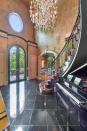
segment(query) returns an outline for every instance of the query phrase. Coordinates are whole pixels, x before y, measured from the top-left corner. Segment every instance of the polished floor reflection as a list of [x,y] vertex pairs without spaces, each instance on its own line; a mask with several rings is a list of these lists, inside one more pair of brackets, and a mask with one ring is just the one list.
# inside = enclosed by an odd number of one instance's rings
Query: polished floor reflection
[[[70,131],[68,128],[67,113],[61,106],[60,108],[60,104],[58,105],[56,97],[56,94],[50,95],[41,95],[39,92],[38,86],[39,82],[36,80],[31,80],[29,81],[24,81],[17,83],[10,84],[9,86],[5,87],[2,88],[2,93],[5,104],[7,110],[8,116],[10,120],[11,126],[11,131]],[[63,124],[61,118],[63,118]],[[62,111],[62,115],[61,113]],[[61,116],[63,117],[60,117]]]

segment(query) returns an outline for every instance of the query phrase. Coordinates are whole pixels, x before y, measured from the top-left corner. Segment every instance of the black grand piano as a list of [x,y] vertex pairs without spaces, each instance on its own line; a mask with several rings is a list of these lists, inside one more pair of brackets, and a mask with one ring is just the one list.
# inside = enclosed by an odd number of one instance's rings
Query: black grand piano
[[[57,80],[55,77],[56,81],[54,84],[55,87],[56,85],[57,92],[57,96],[58,108],[60,108],[58,118],[60,114],[61,117],[60,118],[60,124],[61,126],[61,122],[62,120],[62,125],[64,125],[68,127],[68,129],[66,130],[73,131],[87,131],[87,76],[86,76],[87,74],[85,74],[86,72],[86,70],[84,74],[84,71],[87,67],[83,67],[83,68],[78,71],[77,71],[72,74],[70,74],[62,78],[63,77],[59,77]],[[64,118],[66,122],[64,122],[63,124]]]

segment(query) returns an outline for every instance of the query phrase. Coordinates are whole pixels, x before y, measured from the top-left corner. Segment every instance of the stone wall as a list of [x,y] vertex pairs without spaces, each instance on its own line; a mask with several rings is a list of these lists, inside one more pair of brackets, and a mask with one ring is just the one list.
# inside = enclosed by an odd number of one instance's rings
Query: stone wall
[[[29,12],[27,8],[24,3],[20,0],[0,0],[0,30],[3,30],[9,33],[10,34],[12,34],[20,36],[26,39],[27,40],[29,40],[34,41],[35,39],[33,24],[32,23],[29,16]],[[9,24],[9,14],[11,13],[14,12],[18,14],[21,18],[23,22],[23,31],[19,33],[13,31]]]
[[18,36],[12,36],[2,32],[0,32],[0,86],[7,85],[8,83],[8,54],[10,47],[15,45],[19,45],[25,50],[26,56],[26,79],[37,79],[38,77],[38,57],[40,53],[38,46],[34,44],[31,42],[26,42],[26,41],[22,39],[17,37]]

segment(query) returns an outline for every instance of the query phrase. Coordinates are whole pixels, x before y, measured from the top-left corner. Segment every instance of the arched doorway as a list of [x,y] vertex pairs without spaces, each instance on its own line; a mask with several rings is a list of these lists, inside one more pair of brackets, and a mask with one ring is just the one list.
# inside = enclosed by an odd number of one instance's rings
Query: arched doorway
[[26,63],[25,52],[23,48],[17,45],[12,46],[9,50],[9,55],[8,62],[9,60],[8,65],[8,78],[9,82],[17,82],[25,79],[26,74],[25,69],[26,65],[25,67]]

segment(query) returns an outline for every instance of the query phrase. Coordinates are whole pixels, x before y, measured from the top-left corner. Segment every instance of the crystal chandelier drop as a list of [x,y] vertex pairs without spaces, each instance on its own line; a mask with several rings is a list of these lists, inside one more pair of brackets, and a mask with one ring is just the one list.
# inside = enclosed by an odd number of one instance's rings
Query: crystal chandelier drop
[[35,24],[35,28],[40,30],[44,30],[44,31],[52,29],[55,24],[56,19],[57,15],[57,0],[31,0],[30,11],[30,15],[31,21]]

